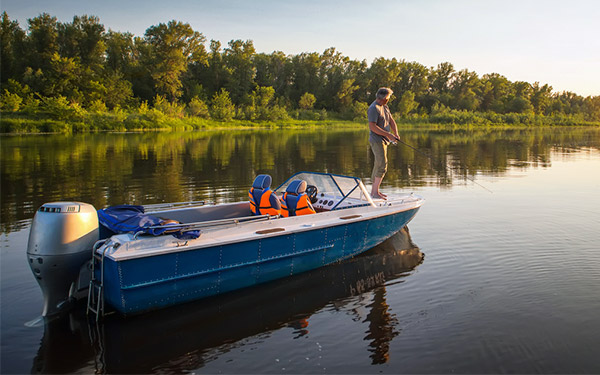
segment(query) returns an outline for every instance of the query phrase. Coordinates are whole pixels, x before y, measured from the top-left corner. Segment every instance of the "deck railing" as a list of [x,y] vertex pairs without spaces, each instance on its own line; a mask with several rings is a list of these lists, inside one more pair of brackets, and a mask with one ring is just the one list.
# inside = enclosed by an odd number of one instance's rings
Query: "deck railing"
[[[266,214],[267,215],[251,216],[222,219],[207,221],[188,223],[172,224],[153,226],[143,228],[144,230],[165,229],[164,234],[171,234],[175,232],[183,232],[218,226],[231,225],[235,225],[246,222],[257,222],[269,220],[280,217],[278,215],[274,216]],[[139,231],[135,233],[134,238],[135,240],[141,234],[145,234],[145,231]]]

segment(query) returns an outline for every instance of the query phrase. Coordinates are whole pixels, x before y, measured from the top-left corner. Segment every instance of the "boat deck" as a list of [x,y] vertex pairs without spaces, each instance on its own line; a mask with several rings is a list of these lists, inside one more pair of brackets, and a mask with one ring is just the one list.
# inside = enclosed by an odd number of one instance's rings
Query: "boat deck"
[[186,240],[178,239],[170,235],[155,236],[147,235],[121,234],[113,236],[99,251],[106,249],[106,255],[116,260],[124,260],[179,251],[204,248],[277,236],[330,227],[373,218],[420,207],[424,199],[411,193],[391,196],[386,200],[374,200],[373,205],[357,199],[346,199],[340,206],[333,210],[335,198],[325,196],[319,197],[321,202],[316,204],[317,213],[312,215],[297,216],[285,218],[274,216],[251,216],[248,201],[228,204],[195,206],[154,212],[156,216],[181,221],[181,228],[201,230],[201,235],[198,239]]

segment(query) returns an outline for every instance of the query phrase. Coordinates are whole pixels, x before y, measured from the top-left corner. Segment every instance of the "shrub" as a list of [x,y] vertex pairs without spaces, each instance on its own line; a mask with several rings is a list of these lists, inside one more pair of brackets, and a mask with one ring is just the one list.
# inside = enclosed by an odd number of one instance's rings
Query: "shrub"
[[143,115],[149,112],[149,106],[147,101],[142,101],[136,111],[138,114]]
[[369,106],[367,103],[359,101],[354,101],[346,111],[342,115],[345,119],[349,120],[360,121],[366,121],[367,115],[367,111]]
[[58,120],[82,121],[88,112],[77,103],[71,103],[63,96],[59,96],[57,97],[46,97],[41,99],[41,109],[46,111],[48,115]]
[[8,112],[14,112],[18,111],[21,106],[23,99],[17,94],[11,93],[5,89],[3,94],[0,97],[0,110]]
[[290,118],[285,108],[278,105],[276,105],[266,111],[265,115],[265,119],[268,120],[273,121],[277,121],[286,120]]
[[152,108],[145,113],[145,116],[149,121],[158,123],[163,122],[167,119],[167,116],[162,112],[156,108]]
[[88,107],[88,111],[95,113],[103,113],[107,111],[107,108],[105,104],[102,100],[98,99],[93,101],[92,101]]
[[203,118],[209,118],[210,116],[209,112],[208,107],[205,102],[200,99],[196,96],[197,97],[192,98],[189,104],[188,103],[187,109],[188,113],[192,116]]
[[233,117],[235,113],[235,107],[232,102],[229,95],[228,91],[222,88],[220,91],[213,96],[212,102],[210,110],[210,114],[213,119],[220,121],[230,121]]
[[184,113],[185,107],[176,102],[170,102],[160,95],[156,95],[154,102],[154,108],[157,110],[170,117],[180,118],[184,118]]
[[397,104],[397,112],[400,116],[405,117],[412,111],[418,107],[419,103],[414,100],[415,95],[412,91],[408,90],[402,94],[401,98]]
[[309,110],[313,108],[316,101],[316,97],[313,94],[306,92],[301,97],[298,104],[299,104],[300,109],[307,110]]

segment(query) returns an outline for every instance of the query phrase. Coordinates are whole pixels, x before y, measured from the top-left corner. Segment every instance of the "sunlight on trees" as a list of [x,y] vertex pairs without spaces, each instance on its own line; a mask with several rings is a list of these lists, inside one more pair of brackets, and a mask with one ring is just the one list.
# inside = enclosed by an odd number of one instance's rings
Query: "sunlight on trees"
[[[378,58],[370,62],[353,60],[331,47],[320,53],[310,51],[290,56],[279,50],[269,54],[257,53],[252,40],[230,40],[224,49],[220,41],[211,40],[206,46],[206,38],[188,24],[174,20],[149,27],[142,38],[126,32],[107,31],[96,15],[75,16],[72,21],[63,23],[46,13],[30,19],[24,30],[3,11],[0,24],[0,48],[2,131],[25,129],[24,118],[67,120],[80,119],[79,129],[110,128],[109,122],[118,120],[117,128],[154,128],[166,125],[168,120],[211,119],[224,122],[234,119],[255,122],[281,121],[289,118],[319,121],[327,118],[364,121],[366,107],[373,101],[376,90],[382,86],[393,88],[395,100],[389,103],[392,112],[404,121],[415,122],[490,124],[522,123],[528,125],[583,124],[600,122],[600,97],[583,97],[571,92],[554,92],[548,84],[511,81],[497,73],[480,75],[466,69],[458,71],[447,61],[432,67],[395,58]],[[83,120],[87,114],[94,114],[94,120],[110,114],[99,126]]]
[[299,106],[301,109],[308,110],[313,109],[314,105],[316,101],[316,97],[312,94],[307,92],[302,95],[302,96],[299,101]]

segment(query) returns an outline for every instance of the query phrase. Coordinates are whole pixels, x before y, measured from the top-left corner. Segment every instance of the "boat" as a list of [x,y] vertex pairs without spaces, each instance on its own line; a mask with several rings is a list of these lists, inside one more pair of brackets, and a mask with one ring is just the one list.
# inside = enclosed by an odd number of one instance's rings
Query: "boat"
[[[399,231],[414,217],[425,199],[413,193],[391,195],[386,199],[372,199],[360,178],[329,173],[298,172],[272,191],[275,197],[309,193],[314,214],[284,217],[270,214],[252,214],[250,201],[216,204],[189,202],[144,206],[143,213],[153,219],[150,224],[124,233],[106,234],[102,211],[82,202],[54,202],[41,205],[33,220],[27,249],[29,264],[44,293],[43,317],[56,314],[76,298],[87,292],[88,310],[98,318],[105,314],[108,307],[126,316],[214,296],[301,273],[353,257],[381,243]],[[255,181],[253,186],[270,190],[270,178]]]
[[[388,284],[397,289],[424,260],[425,256],[411,238],[407,226],[382,243],[351,259],[316,269],[275,282],[262,284],[255,287],[150,312],[133,317],[125,317],[115,314],[103,320],[101,329],[87,319],[83,300],[72,310],[43,322],[44,333],[32,365],[31,373],[41,374],[64,373],[152,373],[159,369],[166,373],[198,372],[214,355],[216,348],[221,348],[216,352],[227,352],[229,348],[239,347],[251,337],[279,330],[284,327],[298,327],[299,332],[311,329],[310,319],[328,306],[348,310],[356,309],[356,303],[364,307],[366,317],[379,323],[369,325],[368,341],[381,343],[368,350],[382,350],[390,346],[380,344],[395,337],[384,333],[390,331],[380,329],[382,323],[393,323],[385,319],[381,306],[371,302],[371,298],[355,297],[370,293],[376,295],[385,293]],[[351,320],[356,317],[340,314]]]

